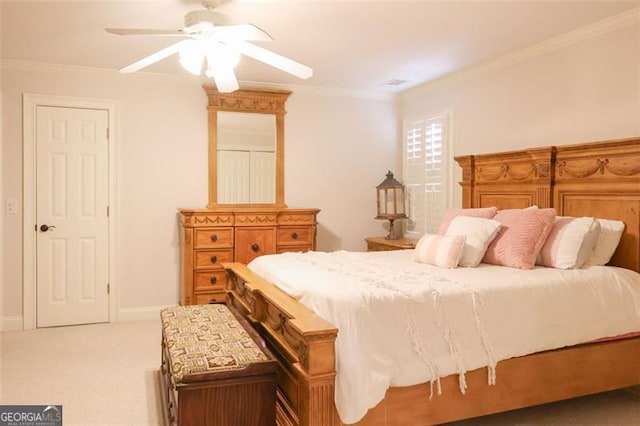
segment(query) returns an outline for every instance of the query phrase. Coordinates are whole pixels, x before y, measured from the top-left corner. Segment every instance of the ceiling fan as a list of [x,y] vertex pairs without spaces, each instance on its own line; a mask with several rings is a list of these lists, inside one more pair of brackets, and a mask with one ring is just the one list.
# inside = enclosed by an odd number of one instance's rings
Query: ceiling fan
[[225,15],[213,9],[221,4],[223,0],[202,0],[204,8],[187,13],[184,19],[184,28],[177,30],[138,29],[106,28],[107,32],[119,35],[174,36],[186,38],[118,70],[124,73],[135,72],[174,54],[180,54],[180,64],[189,72],[198,75],[205,69],[205,75],[214,79],[219,92],[234,92],[239,86],[234,70],[242,54],[303,79],[311,78],[313,72],[310,67],[249,42],[252,41],[269,41],[273,38],[265,31],[252,24],[225,25]]

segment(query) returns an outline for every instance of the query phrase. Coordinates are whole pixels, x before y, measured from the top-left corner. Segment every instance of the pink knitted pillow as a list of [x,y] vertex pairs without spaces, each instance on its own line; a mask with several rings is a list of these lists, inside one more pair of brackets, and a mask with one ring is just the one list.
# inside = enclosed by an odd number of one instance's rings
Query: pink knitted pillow
[[470,208],[464,209],[460,208],[452,209],[448,209],[445,213],[438,232],[440,234],[445,234],[451,221],[457,216],[478,217],[482,218],[491,219],[496,215],[497,209],[496,207],[489,207],[485,208]]
[[525,209],[500,210],[493,218],[503,225],[495,238],[488,247],[482,262],[487,263],[523,269],[530,269],[534,267],[537,258],[555,222],[556,212],[553,208],[543,209],[531,208]]

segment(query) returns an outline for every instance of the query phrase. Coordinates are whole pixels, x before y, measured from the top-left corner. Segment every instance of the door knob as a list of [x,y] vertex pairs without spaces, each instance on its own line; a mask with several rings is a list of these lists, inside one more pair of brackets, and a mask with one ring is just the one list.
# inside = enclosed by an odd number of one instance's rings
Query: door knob
[[55,229],[56,228],[55,226],[51,226],[44,224],[40,226],[40,230],[43,232],[46,232],[51,229]]

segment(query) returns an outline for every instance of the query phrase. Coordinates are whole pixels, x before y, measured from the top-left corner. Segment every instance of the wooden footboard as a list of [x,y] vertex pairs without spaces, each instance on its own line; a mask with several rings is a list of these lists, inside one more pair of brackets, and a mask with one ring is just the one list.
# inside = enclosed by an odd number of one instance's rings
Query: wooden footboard
[[245,265],[238,263],[222,264],[228,274],[227,293],[229,303],[241,312],[259,332],[269,348],[276,356],[280,365],[280,373],[278,379],[278,404],[276,413],[278,425],[297,425],[330,426],[340,424],[334,402],[335,370],[335,340],[338,332],[334,326],[307,309],[281,290],[251,272]]

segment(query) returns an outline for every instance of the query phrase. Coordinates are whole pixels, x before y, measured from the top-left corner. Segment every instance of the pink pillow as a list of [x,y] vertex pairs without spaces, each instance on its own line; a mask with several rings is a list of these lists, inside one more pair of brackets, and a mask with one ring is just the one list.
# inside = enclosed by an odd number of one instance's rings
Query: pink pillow
[[445,234],[451,221],[457,216],[476,217],[491,219],[496,215],[497,209],[496,207],[489,207],[487,208],[476,208],[460,209],[462,208],[454,209],[448,209],[445,213],[438,232],[440,234]]
[[488,247],[482,262],[487,263],[523,269],[532,269],[541,250],[555,222],[556,212],[553,208],[546,209],[523,209],[501,210],[493,217],[503,225],[495,238]]
[[443,268],[453,268],[457,267],[465,244],[465,236],[447,236],[435,234],[425,234],[420,239],[416,245],[412,259],[416,262],[431,264]]

